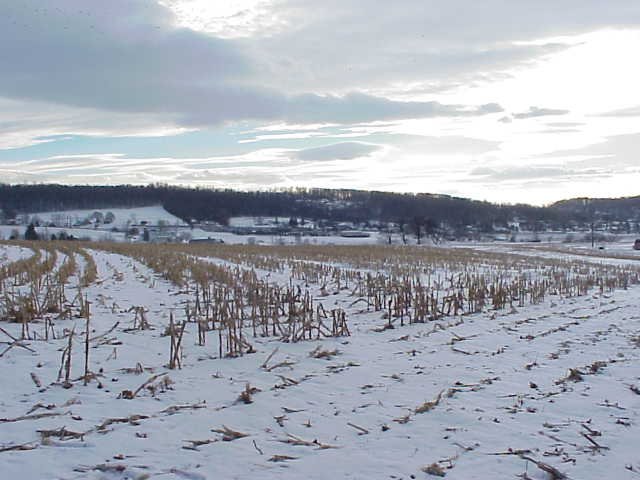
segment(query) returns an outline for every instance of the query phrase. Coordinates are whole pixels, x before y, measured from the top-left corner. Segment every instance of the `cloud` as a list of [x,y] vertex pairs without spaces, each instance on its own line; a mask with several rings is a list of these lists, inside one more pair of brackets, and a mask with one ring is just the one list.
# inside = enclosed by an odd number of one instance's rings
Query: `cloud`
[[178,134],[186,131],[168,119],[153,118],[148,115],[136,113],[107,112],[95,109],[70,107],[47,102],[35,101],[14,100],[0,97],[0,150],[21,148],[37,144],[62,140],[67,134],[118,137],[134,137],[139,136],[152,137]]
[[513,113],[513,118],[518,119],[526,119],[547,116],[565,115],[569,113],[569,110],[560,109],[542,108],[535,106],[530,106],[528,111],[524,112],[517,113]]
[[626,170],[637,168],[638,164],[638,145],[640,145],[640,133],[627,134],[610,136],[603,139],[594,144],[579,148],[553,151],[539,156],[543,158],[568,159],[574,168],[601,168],[605,167],[617,170],[622,173]]
[[61,0],[45,7],[39,0],[0,3],[0,58],[7,67],[0,77],[0,95],[10,99],[129,114],[145,114],[159,122],[188,127],[198,127],[249,120],[300,123],[336,122],[344,123],[411,118],[451,117],[481,115],[502,111],[495,103],[474,107],[443,104],[431,101],[398,101],[363,93],[349,92],[339,95],[304,92],[288,94],[269,84],[258,70],[259,60],[251,56],[252,49],[239,42],[220,38],[176,26],[176,18],[167,7],[145,0],[115,0],[87,3],[80,0]]
[[540,130],[534,133],[549,134],[560,134],[575,133],[579,133],[582,131],[581,130],[574,128],[548,128],[550,129],[546,129]]
[[489,168],[490,167],[476,167],[468,173],[473,177],[479,177],[484,181],[498,182],[507,181],[540,180],[546,179],[550,180],[569,179],[574,179],[580,177],[606,176],[610,174],[609,170],[599,169],[578,170],[561,166],[543,165],[545,166],[509,166]]
[[160,97],[158,93],[168,93],[188,83],[196,88],[205,83],[219,85],[226,80],[235,78],[250,71],[250,64],[232,42],[214,38],[186,29],[174,28],[171,12],[152,2],[141,0],[115,0],[88,3],[78,0],[61,0],[46,6],[36,0],[1,3],[0,57],[11,66],[0,79],[0,87],[6,96],[54,101],[71,105],[95,107],[123,111],[135,111],[152,99],[169,109],[172,99]]
[[579,127],[584,125],[584,123],[582,122],[549,122],[545,124],[549,127],[558,128],[566,128]]
[[342,160],[348,160],[368,156],[382,148],[382,146],[358,142],[343,142],[341,143],[324,146],[299,150],[293,153],[294,158],[305,161],[319,161]]
[[[619,92],[590,101],[586,86],[565,99],[565,91],[577,85],[570,74],[552,91],[559,62],[566,68],[588,64],[589,52],[627,51],[608,47],[634,44],[640,23],[640,4],[635,0],[568,0],[560,6],[553,0],[526,1],[406,0],[401,3],[360,0],[237,0],[234,12],[206,18],[201,10],[226,8],[231,2],[207,2],[203,0],[111,0],[102,2],[21,0],[0,2],[0,62],[5,66],[0,77],[0,150],[1,179],[17,178],[71,182],[189,182],[249,188],[268,185],[317,184],[422,190],[450,188],[482,160],[513,165],[471,176],[477,184],[463,184],[471,196],[474,187],[504,178],[567,179],[561,191],[583,172],[605,172],[609,168],[622,178],[637,166],[638,137],[603,139],[600,145],[554,152],[543,160],[532,155],[550,148],[533,129],[553,128],[558,138],[547,137],[555,145],[579,145],[588,133],[624,131],[639,111],[637,107],[607,113],[627,120],[591,119],[583,136],[558,134],[580,126],[552,120],[575,120],[567,111],[544,106],[566,106],[577,117],[583,111],[602,111],[624,105],[636,80],[629,69]],[[601,62],[579,69],[580,76],[593,67],[592,83],[618,75],[619,60],[604,68]],[[530,101],[535,107],[517,104],[536,79],[545,80]],[[558,54],[584,40],[585,47]],[[529,195],[510,180],[516,195]],[[503,194],[488,185],[492,198]],[[541,121],[514,121],[541,116]],[[514,122],[509,128],[495,121]],[[5,149],[36,144],[16,151]],[[530,165],[532,158],[546,165]],[[35,158],[40,163],[20,163]]]
[[[432,91],[502,75],[541,58],[569,47],[559,36],[576,35],[612,27],[626,27],[640,25],[640,5],[634,0],[569,0],[559,5],[553,0],[507,2],[503,0],[471,1],[405,0],[400,9],[396,3],[365,0],[272,0],[262,19],[255,18],[249,29],[259,32],[243,42],[252,49],[269,85],[285,84],[294,91],[329,89],[334,92],[346,92],[354,88],[403,91],[410,85],[420,90],[426,87]],[[267,29],[263,33],[254,26],[262,21]]]
[[640,106],[635,106],[628,108],[620,109],[602,113],[597,116],[603,117],[640,117]]
[[424,102],[416,101],[407,102],[390,100],[360,93],[353,93],[343,96],[322,96],[310,94],[295,97],[290,100],[284,113],[284,118],[288,121],[296,123],[350,123],[371,122],[379,120],[393,120],[417,118],[456,117],[481,116],[504,111],[500,105],[493,103],[482,105],[478,107],[468,107],[460,105],[447,105],[433,101]]
[[501,142],[497,141],[456,135],[437,136],[397,134],[381,135],[379,136],[373,135],[369,138],[376,141],[384,141],[399,148],[410,151],[415,152],[420,155],[429,156],[441,156],[464,155],[472,156],[481,155],[499,149]]

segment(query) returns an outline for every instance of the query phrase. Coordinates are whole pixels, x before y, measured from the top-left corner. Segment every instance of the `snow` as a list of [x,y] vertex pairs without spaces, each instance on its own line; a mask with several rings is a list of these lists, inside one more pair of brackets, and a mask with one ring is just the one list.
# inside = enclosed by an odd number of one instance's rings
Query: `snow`
[[[640,388],[640,314],[640,287],[572,298],[552,296],[539,305],[443,319],[376,332],[386,322],[380,314],[354,304],[348,289],[320,299],[328,309],[338,305],[348,311],[351,337],[285,344],[274,338],[250,338],[258,353],[234,359],[217,358],[217,338],[211,331],[207,346],[197,346],[195,324],[187,325],[182,370],[168,370],[169,338],[162,335],[171,311],[179,321],[191,296],[128,257],[92,250],[98,269],[98,282],[82,291],[92,303],[91,337],[102,335],[119,322],[114,331],[90,348],[90,369],[100,374],[98,381],[65,389],[56,383],[61,353],[68,339],[26,342],[35,352],[15,347],[0,359],[4,371],[0,400],[0,448],[24,443],[37,449],[0,452],[2,478],[93,479],[157,478],[178,479],[249,478],[272,479],[324,478],[383,479],[435,478],[421,469],[438,461],[450,479],[516,478],[526,472],[527,477],[540,480],[552,477],[515,453],[552,465],[572,479],[637,479],[640,465],[636,439],[640,438],[640,395],[630,387]],[[153,396],[145,388],[133,400],[117,399],[122,390],[135,390],[152,375],[166,373],[173,383]],[[82,438],[41,440],[37,430],[61,429],[86,433]],[[152,330],[131,331],[135,306],[147,307]],[[83,344],[79,338],[74,345],[72,379],[83,375]],[[84,319],[55,320],[56,330],[84,330]],[[211,430],[225,426],[249,436],[222,442],[222,435]],[[14,246],[1,245],[6,262],[28,254]],[[249,405],[236,400],[247,384],[258,389]],[[308,355],[317,347],[339,351],[330,359],[318,359]],[[526,251],[532,256],[557,258],[563,254],[540,247]],[[257,272],[271,281],[288,282],[288,273]],[[441,400],[425,413],[415,413],[420,404],[435,401],[442,392]],[[276,348],[268,367],[285,361],[289,364],[269,371],[261,366]],[[52,415],[13,421],[37,405],[43,405],[29,415]],[[18,337],[20,325],[0,323],[3,328]],[[582,372],[581,382],[567,379],[570,368]],[[106,419],[132,419],[97,429]],[[141,374],[124,372],[139,364],[145,369]],[[311,442],[303,446],[284,442],[293,438]],[[36,387],[30,374],[36,374],[43,387]],[[72,290],[78,279],[71,279],[68,289]],[[195,447],[192,441],[212,441]],[[309,285],[316,296],[319,285]]]
[[109,228],[116,227],[121,228],[126,227],[128,223],[133,224],[140,224],[140,222],[146,222],[151,225],[156,225],[160,222],[164,222],[169,225],[186,225],[182,220],[166,211],[160,204],[155,206],[129,208],[118,208],[75,210],[70,210],[46,212],[38,212],[29,214],[30,219],[38,218],[43,223],[53,222],[61,226],[70,227],[90,217],[97,211],[106,216],[108,212],[114,213],[115,219],[113,224],[103,226]]
[[[57,237],[61,233],[72,235],[78,239],[87,239],[93,241],[125,241],[125,234],[122,232],[112,232],[104,229],[84,228],[70,228],[48,227],[36,227],[36,232],[46,238],[50,238],[54,233]],[[0,225],[0,238],[8,239],[17,231],[21,239],[23,239],[26,227],[22,226],[16,226]]]
[[17,245],[4,245],[0,253],[0,265],[2,265],[19,260],[29,258],[34,255],[34,251],[29,248],[23,246]]
[[602,249],[598,248],[595,252],[590,245],[578,244],[572,244],[567,247],[577,250],[581,254],[609,257],[610,256],[625,256],[640,259],[640,250],[633,249],[634,240],[600,245]]
[[[229,227],[253,227],[282,225],[287,225],[290,217],[260,217],[240,216],[238,217],[231,217],[229,220]],[[275,223],[277,219],[278,223]]]
[[221,240],[227,244],[252,244],[275,245],[373,245],[386,243],[387,239],[386,234],[372,233],[371,237],[365,238],[346,238],[335,235],[327,236],[299,236],[291,235],[287,236],[271,235],[240,235],[228,232],[209,232],[196,228],[189,231],[193,239],[212,239]]
[[[57,211],[32,213],[27,215],[27,222],[38,220],[40,224],[54,223],[56,227],[41,226],[35,228],[38,234],[48,238],[53,234],[58,235],[63,232],[80,239],[88,239],[94,241],[125,241],[125,230],[132,225],[140,225],[143,221],[147,225],[153,226],[164,223],[169,226],[187,227],[182,220],[166,211],[161,205],[145,207]],[[96,225],[92,223],[84,226],[79,224],[92,216],[96,211],[105,216],[110,212],[114,215],[114,221],[108,224],[100,223]],[[8,239],[16,230],[22,238],[26,229],[26,225],[0,225],[0,238]],[[111,231],[115,229],[120,231]]]
[[[483,243],[472,245],[475,250],[490,252],[507,252],[515,254],[536,257],[542,255],[546,258],[567,261],[596,263],[594,264],[626,265],[640,259],[640,251],[634,249],[627,244],[607,244],[606,248],[601,249],[581,244],[561,244],[553,243],[542,245],[535,243],[524,244],[502,243]],[[468,244],[457,243],[449,246],[460,248],[469,248]]]

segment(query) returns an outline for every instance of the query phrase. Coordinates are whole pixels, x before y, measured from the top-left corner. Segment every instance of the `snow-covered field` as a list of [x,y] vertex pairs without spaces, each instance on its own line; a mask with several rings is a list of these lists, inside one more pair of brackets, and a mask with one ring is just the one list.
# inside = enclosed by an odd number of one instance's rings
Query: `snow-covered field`
[[[130,227],[136,225],[145,225],[156,226],[160,224],[167,226],[178,226],[184,228],[186,225],[182,220],[166,211],[161,205],[144,207],[55,211],[31,213],[22,216],[22,225],[0,225],[0,239],[8,239],[15,234],[23,238],[26,227],[31,221],[40,225],[36,229],[37,233],[48,240],[53,235],[57,236],[61,233],[74,236],[79,239],[87,239],[93,241],[125,241],[125,231]],[[95,223],[95,217],[97,213],[102,221]],[[113,216],[107,224],[104,220],[109,216]],[[52,224],[56,226],[48,226]]]
[[[278,336],[254,336],[248,323],[243,332],[255,351],[236,358],[220,358],[219,331],[206,331],[206,345],[198,345],[198,324],[186,322],[180,357],[182,368],[168,369],[171,337],[166,335],[171,315],[178,324],[194,306],[194,283],[175,284],[132,257],[93,246],[85,249],[97,266],[97,279],[80,291],[90,303],[89,382],[83,385],[86,319],[78,317],[78,282],[89,264],[78,252],[59,252],[55,268],[60,268],[70,254],[77,258],[77,270],[67,279],[66,296],[74,317],[62,320],[49,313],[57,339],[43,340],[46,324],[39,318],[29,325],[29,339],[20,340],[24,325],[0,320],[0,365],[4,366],[0,394],[0,470],[2,478],[45,479],[141,479],[145,478],[208,479],[228,478],[397,479],[424,478],[483,479],[512,478],[631,479],[640,477],[640,288],[593,288],[585,295],[547,293],[544,298],[496,310],[487,302],[478,313],[441,315],[421,323],[408,324],[407,318],[388,318],[386,304],[377,312],[372,301],[357,291],[357,277],[347,275],[347,268],[374,275],[378,252],[326,248],[318,253],[298,249],[264,250],[265,255],[288,260],[277,264],[259,260],[260,250],[210,250],[208,261],[254,271],[267,285],[306,289],[317,305],[346,311],[350,335],[284,343]],[[547,275],[550,268],[566,269],[569,280],[588,274],[580,255],[564,257],[576,263],[553,268],[544,258],[562,259],[562,254],[537,247],[516,258],[494,245],[491,252],[455,250],[446,268],[440,260],[420,278],[444,285],[456,267],[477,274],[488,269],[506,280],[518,276],[511,269],[530,259],[535,275]],[[33,251],[13,245],[0,245],[2,265],[31,255]],[[324,264],[343,265],[344,278],[324,270],[321,282],[312,278],[313,267]],[[62,357],[74,327],[69,383],[65,385]],[[633,277],[635,261],[611,260]],[[9,279],[2,284],[27,294],[30,285],[16,286]],[[420,256],[408,256],[405,271],[422,271],[411,262]],[[386,259],[402,259],[402,250],[392,249]],[[150,328],[139,329],[142,307]]]
[[24,246],[18,245],[5,245],[0,252],[0,265],[4,265],[18,260],[27,258],[31,257],[35,253],[31,249]]
[[[38,234],[50,239],[52,234],[57,236],[63,233],[67,235],[72,235],[78,239],[87,239],[93,241],[125,241],[125,234],[122,232],[112,232],[104,229],[84,228],[72,228],[50,227],[38,227],[36,230]],[[20,226],[0,225],[0,239],[8,239],[17,232],[20,238],[23,238],[26,227]]]
[[[81,239],[87,239],[93,241],[111,241],[122,242],[127,240],[124,232],[133,225],[147,225],[151,227],[162,225],[171,233],[181,234],[182,239],[214,239],[229,244],[298,245],[372,245],[385,243],[388,239],[385,234],[372,232],[369,238],[344,238],[337,235],[329,236],[284,236],[255,234],[245,235],[219,231],[212,232],[197,228],[190,229],[182,220],[166,211],[161,205],[145,207],[56,211],[31,213],[25,216],[21,225],[0,225],[0,239],[7,239],[16,234],[22,239],[28,222],[37,222],[41,225],[55,224],[57,226],[41,226],[36,228],[37,233],[47,239],[62,233]],[[231,227],[254,227],[259,233],[260,227],[276,225],[276,217],[232,217],[229,222]],[[97,211],[105,219],[109,213],[113,215],[113,221],[109,223],[96,223],[92,220]],[[279,218],[280,224],[288,222],[288,218]],[[89,224],[81,225],[85,220],[91,220]],[[395,238],[395,243],[400,243],[399,238]]]
[[[542,245],[535,243],[522,244],[500,243],[482,243],[474,244],[472,248],[476,250],[496,253],[503,252],[535,257],[542,255],[546,258],[559,260],[584,261],[600,264],[600,263],[623,265],[632,264],[636,261],[640,261],[640,250],[634,250],[630,244],[625,242],[607,244],[604,249],[593,248],[589,245],[574,243],[576,244],[551,243]],[[469,248],[469,244],[456,243],[451,245],[452,248]]]
[[166,211],[161,205],[143,207],[103,209],[72,210],[43,212],[37,212],[29,215],[29,221],[39,220],[42,223],[54,222],[57,226],[66,227],[71,227],[78,223],[90,217],[97,212],[104,216],[110,213],[113,214],[113,223],[104,227],[114,227],[123,228],[130,224],[139,224],[142,222],[152,225],[156,225],[160,222],[164,222],[168,225],[185,225],[182,220]]
[[[240,235],[228,232],[207,232],[200,229],[196,228],[189,231],[193,239],[213,239],[220,240],[227,244],[234,245],[244,245],[248,244],[267,245],[290,245],[294,246],[299,245],[378,245],[387,243],[387,236],[383,233],[379,233],[372,232],[370,237],[342,237],[338,235],[324,236],[297,236],[255,235]],[[399,243],[399,239],[396,239],[396,243]]]

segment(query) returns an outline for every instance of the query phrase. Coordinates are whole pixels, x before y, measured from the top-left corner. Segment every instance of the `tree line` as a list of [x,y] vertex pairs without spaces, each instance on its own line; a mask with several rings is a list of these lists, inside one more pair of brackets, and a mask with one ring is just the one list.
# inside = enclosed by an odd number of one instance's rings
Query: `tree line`
[[[44,184],[22,184],[16,185],[0,184],[0,208],[8,219],[22,213],[80,209],[138,207],[160,204],[170,213],[188,222],[214,221],[225,225],[233,216],[275,216],[358,223],[373,221],[410,225],[420,222],[429,228],[444,224],[453,229],[472,226],[481,231],[490,231],[497,226],[508,226],[513,220],[528,224],[533,228],[563,228],[573,221],[587,221],[595,215],[594,209],[585,209],[584,202],[560,203],[547,207],[536,207],[524,204],[502,205],[445,195],[423,194],[406,194],[363,190],[299,188],[261,191],[239,191],[227,189],[192,188],[155,184],[144,186],[132,185],[103,186]],[[627,202],[622,209],[606,204],[615,215],[624,217],[640,211],[640,202]]]

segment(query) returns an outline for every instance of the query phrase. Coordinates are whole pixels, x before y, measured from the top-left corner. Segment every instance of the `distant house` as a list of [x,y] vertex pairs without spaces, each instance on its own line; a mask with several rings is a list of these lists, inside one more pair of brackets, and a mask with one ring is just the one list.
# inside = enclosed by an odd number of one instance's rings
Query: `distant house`
[[346,238],[367,238],[371,235],[367,232],[351,230],[345,230],[340,233],[340,236]]
[[191,244],[222,244],[225,242],[221,239],[218,239],[209,237],[207,238],[200,238],[192,239],[188,242]]
[[640,239],[636,239],[633,247],[635,251],[636,250],[640,250]]

